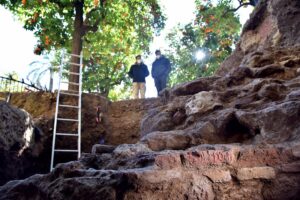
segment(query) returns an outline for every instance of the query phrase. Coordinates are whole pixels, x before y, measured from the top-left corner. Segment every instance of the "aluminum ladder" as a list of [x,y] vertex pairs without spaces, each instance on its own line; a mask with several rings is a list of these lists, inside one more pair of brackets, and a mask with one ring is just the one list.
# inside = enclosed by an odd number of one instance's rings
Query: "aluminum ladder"
[[[51,156],[51,162],[50,171],[54,170],[55,164],[55,153],[77,153],[77,158],[79,159],[81,155],[81,111],[82,105],[81,107],[82,85],[82,75],[83,61],[83,57],[82,52],[80,55],[70,54],[62,54],[61,65],[59,71],[59,79],[57,97],[56,104],[55,119],[54,121],[53,138]],[[56,144],[57,136],[66,137],[65,140],[68,137],[77,137],[77,149],[60,149],[56,148]],[[77,133],[73,133],[67,132],[63,133],[57,130],[58,128],[58,123],[63,121],[66,122],[71,122],[79,124],[77,128]],[[61,108],[68,109],[78,109],[78,118],[76,119],[67,118],[59,117],[59,113],[62,112]],[[71,96],[75,98],[78,97],[78,105],[65,105],[60,103],[60,95]],[[72,82],[66,81],[62,81],[62,74],[74,75],[79,76],[79,83]],[[64,65],[79,66],[79,73],[75,73],[67,71],[64,71],[63,67]],[[62,91],[61,84],[65,84],[78,86],[78,91],[72,91],[68,90],[66,91]],[[73,63],[69,61],[65,61],[66,57],[64,56],[75,57],[80,58],[80,64]]]

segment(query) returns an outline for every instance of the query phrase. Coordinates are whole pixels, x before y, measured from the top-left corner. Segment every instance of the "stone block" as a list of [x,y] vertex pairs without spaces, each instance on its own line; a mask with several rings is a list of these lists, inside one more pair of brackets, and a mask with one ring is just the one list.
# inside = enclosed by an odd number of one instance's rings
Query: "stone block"
[[215,169],[210,169],[212,170],[208,170],[203,173],[203,175],[208,177],[211,181],[215,183],[219,183],[228,182],[232,180],[232,178],[230,173],[231,172],[227,170]]
[[182,162],[181,164],[180,155],[178,154],[162,154],[164,155],[159,155],[155,157],[155,164],[158,168],[163,169],[171,169],[181,167]]
[[300,145],[298,145],[292,148],[292,153],[294,157],[300,158]]
[[92,154],[96,154],[107,153],[112,153],[114,151],[115,147],[116,146],[109,145],[105,145],[97,144],[93,146],[92,149]]
[[242,168],[237,171],[237,177],[239,180],[243,180],[260,179],[274,179],[276,175],[274,168],[270,167],[254,167],[252,168]]
[[197,113],[204,113],[208,111],[213,109],[218,106],[222,106],[222,104],[220,102],[216,93],[212,92],[203,91],[198,93],[189,100],[185,107],[187,116],[188,115],[191,115]]
[[295,162],[291,163],[283,164],[280,168],[283,172],[294,173],[300,172],[300,161]]
[[227,151],[221,150],[209,150],[205,151],[194,151],[188,152],[185,154],[184,155],[184,160],[186,164],[186,166],[193,167],[198,167],[210,165],[216,165],[231,164],[235,162],[236,161],[236,157],[234,151],[232,150]]

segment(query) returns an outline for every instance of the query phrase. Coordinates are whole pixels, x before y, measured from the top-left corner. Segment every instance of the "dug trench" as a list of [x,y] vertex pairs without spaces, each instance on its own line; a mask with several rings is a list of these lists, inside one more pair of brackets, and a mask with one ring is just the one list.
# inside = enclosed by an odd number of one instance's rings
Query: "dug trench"
[[[163,108],[165,100],[161,99],[130,100],[117,102],[110,102],[101,96],[89,94],[84,94],[82,105],[82,153],[91,153],[93,145],[99,143],[101,137],[104,137],[105,144],[115,146],[122,144],[134,144],[138,142],[143,134],[140,127],[146,125],[142,121],[143,119],[147,120],[153,111]],[[1,167],[1,185],[11,180],[25,178],[34,174],[41,173],[47,173],[49,170],[51,153],[53,129],[56,100],[56,94],[52,93],[37,92],[35,93],[16,93],[12,95],[10,105],[5,105],[23,109],[31,115],[34,126],[41,132],[35,133],[34,142],[39,144],[26,149],[21,156],[17,155],[22,146],[21,142],[18,140],[7,150],[1,149],[1,160],[3,160]],[[254,136],[250,129],[239,122],[234,114],[227,117],[218,134],[209,136],[207,143],[212,144],[246,143],[250,143]],[[77,138],[69,138],[57,136],[57,140],[56,144],[58,149],[71,149],[77,147]],[[72,122],[60,122],[58,126],[57,130],[68,133],[77,131],[77,124]],[[62,163],[78,159],[76,154],[62,154],[56,154],[56,163]],[[77,112],[71,109],[65,108],[59,111],[59,117],[73,118],[77,118]],[[185,109],[179,109],[183,116],[178,118],[178,112],[170,113],[173,115],[174,127],[176,123],[180,125],[180,120],[185,120]],[[76,99],[72,97],[67,98],[62,96],[60,101],[68,105],[75,105],[78,103]],[[100,107],[102,115],[101,122],[97,122],[97,107]],[[193,144],[191,143],[183,148],[187,148]],[[12,166],[15,170],[11,171]],[[6,104],[2,101],[2,105]]]
[[[8,105],[4,102],[1,103],[1,111],[9,106],[17,108],[22,109],[29,113],[32,119],[34,126],[40,130],[36,137],[35,142],[42,144],[32,147],[40,149],[33,149],[29,148],[25,150],[22,156],[18,157],[17,155],[22,146],[20,141],[16,140],[9,150],[4,150],[3,145],[0,148],[3,153],[1,153],[2,163],[0,172],[0,184],[3,184],[10,180],[24,178],[37,173],[45,173],[49,172],[54,121],[56,101],[56,93],[35,92],[30,93],[16,93],[12,94],[10,104]],[[99,95],[83,94],[82,107],[82,142],[81,146],[83,154],[91,151],[93,145],[99,143],[101,137],[104,137],[105,143],[114,146],[125,143],[130,144],[136,143],[140,138],[140,123],[142,118],[149,109],[160,106],[163,103],[158,99],[133,100],[116,102],[111,102]],[[70,149],[77,148],[77,138],[68,138],[57,136],[57,148]],[[77,123],[71,122],[59,122],[57,130],[61,132],[72,133],[77,133]],[[63,117],[76,119],[78,114],[76,110],[68,108],[61,108],[59,111],[59,117]],[[65,162],[77,159],[75,154],[56,154],[56,162]],[[61,103],[69,105],[77,105],[77,98],[61,96]],[[5,133],[4,129],[9,127],[2,117],[1,135]],[[102,115],[101,122],[97,122],[97,107],[100,107]],[[19,140],[23,140],[21,134]],[[5,96],[5,94],[0,94],[0,96]],[[10,170],[13,165],[14,170]],[[7,134],[5,137],[11,137]]]

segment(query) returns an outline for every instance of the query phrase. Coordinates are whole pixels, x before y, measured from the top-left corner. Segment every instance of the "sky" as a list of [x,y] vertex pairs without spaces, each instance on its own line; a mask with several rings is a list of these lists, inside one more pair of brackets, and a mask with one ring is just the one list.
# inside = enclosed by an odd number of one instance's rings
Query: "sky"
[[[0,6],[0,25],[1,29],[0,36],[0,76],[13,71],[17,72],[20,78],[26,79],[26,77],[30,70],[29,64],[34,61],[41,60],[42,56],[37,56],[33,54],[34,47],[37,41],[32,32],[23,29],[22,24],[16,19],[13,16],[9,11]],[[165,37],[170,30],[179,23],[183,24],[188,23],[194,18],[195,5],[194,0],[184,0],[184,4],[182,0],[160,0],[167,18],[166,26],[159,37],[155,37],[153,42],[150,47],[152,53],[157,49],[162,49],[166,48]],[[153,80],[150,76],[146,79],[147,85],[146,97],[156,97],[156,91]],[[251,11],[251,8],[245,9],[244,8],[239,10],[239,15],[240,15],[242,25],[247,20]],[[154,54],[145,60],[145,63],[151,71],[151,64],[154,60]]]

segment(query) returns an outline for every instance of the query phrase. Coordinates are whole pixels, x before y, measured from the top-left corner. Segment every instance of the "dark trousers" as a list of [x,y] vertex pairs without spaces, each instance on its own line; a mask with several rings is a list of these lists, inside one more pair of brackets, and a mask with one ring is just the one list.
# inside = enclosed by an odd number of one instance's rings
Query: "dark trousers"
[[259,0],[250,0],[250,4],[253,6],[256,6],[259,2]]
[[158,77],[154,78],[155,84],[158,94],[159,96],[159,94],[162,90],[166,88],[167,81],[167,77],[163,76],[164,77]]

